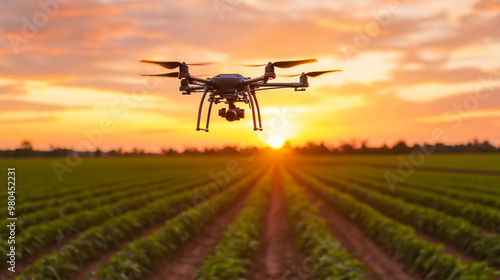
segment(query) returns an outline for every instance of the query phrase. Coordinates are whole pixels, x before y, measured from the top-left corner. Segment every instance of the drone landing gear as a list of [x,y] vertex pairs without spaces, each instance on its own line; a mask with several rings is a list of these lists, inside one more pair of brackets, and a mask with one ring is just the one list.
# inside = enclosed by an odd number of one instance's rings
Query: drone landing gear
[[[260,110],[258,102],[256,95],[255,90],[251,89],[247,84],[246,91],[248,95],[250,106],[252,110],[252,114],[254,129],[254,131],[262,131],[262,124]],[[209,99],[209,105],[206,124],[206,128],[200,128],[201,116],[204,101],[209,90],[206,87],[201,99],[199,108],[198,113],[197,122],[197,126],[196,130],[198,131],[202,130],[208,132],[209,130],[209,124],[211,111],[214,101],[213,97]],[[236,120],[243,117],[243,110],[235,107],[233,110],[241,110],[241,116],[239,116],[239,112],[236,119],[229,119],[226,117],[227,120],[230,121]],[[233,102],[229,105],[233,104],[233,108],[234,106]],[[257,124],[257,119],[258,121],[258,127]],[[230,108],[231,111],[231,105]]]
[[[251,87],[247,85],[246,88],[247,93],[249,97],[250,105],[251,105],[254,128],[254,131],[262,131],[262,127],[260,110],[257,99],[255,94],[255,90],[251,90],[250,88]],[[255,110],[257,112],[259,127],[257,127],[255,114]],[[255,102],[255,107],[254,105]]]
[[207,94],[208,90],[209,89],[205,88],[204,91],[203,95],[201,99],[199,108],[197,122],[197,126],[196,130],[198,131],[202,130],[206,132],[210,131],[209,130],[209,123],[211,110],[213,103],[213,99],[211,99],[209,106],[208,113],[207,117],[206,128],[200,128],[200,124],[201,116],[202,111],[203,103]]

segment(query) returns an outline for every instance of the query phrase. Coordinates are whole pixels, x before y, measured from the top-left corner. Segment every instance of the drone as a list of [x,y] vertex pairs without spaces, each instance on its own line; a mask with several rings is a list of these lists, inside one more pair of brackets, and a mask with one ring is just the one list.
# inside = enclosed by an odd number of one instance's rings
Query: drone
[[[255,91],[285,88],[294,88],[295,91],[304,91],[309,86],[308,77],[316,77],[328,73],[337,72],[343,70],[336,70],[316,71],[292,75],[279,75],[286,77],[299,77],[299,83],[272,83],[267,82],[276,78],[275,68],[288,68],[308,63],[317,62],[317,59],[312,59],[270,62],[266,64],[250,65],[242,65],[250,67],[258,67],[265,66],[265,70],[264,75],[255,78],[245,77],[240,74],[220,74],[210,78],[204,78],[196,77],[190,74],[188,65],[206,65],[212,63],[202,63],[188,64],[184,62],[172,61],[163,61],[141,60],[140,62],[150,63],[158,65],[168,69],[172,69],[179,68],[179,72],[175,72],[160,74],[145,74],[141,76],[169,77],[181,79],[179,89],[183,95],[190,95],[196,92],[203,92],[198,111],[197,124],[196,131],[209,131],[210,116],[213,104],[223,103],[228,105],[228,108],[223,108],[218,111],[218,115],[230,122],[236,121],[245,117],[245,110],[235,106],[237,102],[241,102],[248,105],[252,113],[254,131],[262,131],[262,123],[259,105]],[[200,124],[203,106],[207,94],[209,94],[208,103],[208,111],[205,128],[200,128]]]

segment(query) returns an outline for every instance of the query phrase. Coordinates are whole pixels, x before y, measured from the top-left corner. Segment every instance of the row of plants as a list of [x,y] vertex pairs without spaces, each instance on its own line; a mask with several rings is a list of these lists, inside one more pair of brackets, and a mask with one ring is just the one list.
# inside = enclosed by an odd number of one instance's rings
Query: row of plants
[[[209,198],[209,195],[205,196],[199,196],[203,199],[192,199],[204,191],[204,187],[199,187],[194,189],[163,198],[147,205],[139,210],[128,212],[125,214],[109,220],[103,224],[89,229],[81,234],[74,240],[69,243],[60,251],[48,256],[44,256],[24,272],[25,279],[61,278],[78,269],[78,266],[94,259],[119,243],[131,239],[138,232],[159,222],[164,221],[178,214],[180,210],[178,205],[186,205],[193,207]],[[248,184],[256,179],[253,177],[247,177],[239,182],[239,184]]]
[[[498,208],[500,207],[500,196],[492,195],[488,193],[484,193],[477,189],[473,190],[467,190],[459,189],[448,186],[442,184],[430,183],[426,183],[419,181],[412,180],[414,182],[403,182],[397,185],[399,187],[404,187],[414,189],[418,189],[444,195],[451,198],[458,199],[464,201],[474,202],[483,205]],[[387,183],[386,178],[380,176],[380,172],[376,173],[371,170],[367,169],[355,170],[357,171],[352,172],[352,175],[357,176],[361,175],[366,178],[372,180],[377,181],[380,183]]]
[[215,249],[215,253],[207,258],[200,267],[194,274],[194,280],[239,280],[247,274],[247,268],[252,265],[257,250],[260,244],[259,239],[262,222],[262,216],[268,207],[271,183],[269,173],[259,184],[247,200],[244,207],[224,233],[222,239]]
[[359,225],[372,238],[387,250],[394,254],[395,258],[400,260],[408,266],[411,272],[418,272],[428,279],[451,280],[491,280],[498,276],[498,273],[491,269],[485,261],[481,262],[464,262],[459,258],[444,253],[444,246],[441,244],[430,244],[417,235],[413,228],[395,221],[387,217],[368,205],[357,200],[352,196],[342,192],[334,188],[329,187],[317,179],[303,173],[299,171],[296,176],[344,216],[350,219]]
[[[86,230],[91,227],[98,225],[108,220],[132,210],[141,208],[154,201],[167,196],[199,186],[205,180],[194,179],[191,182],[181,183],[165,186],[161,189],[153,192],[144,193],[134,197],[129,197],[115,203],[98,207],[93,209],[86,210],[43,224],[33,226],[25,230],[18,236],[16,236],[16,259],[20,259],[27,255],[34,255],[51,244],[61,244],[68,237]],[[2,261],[5,259],[10,247],[6,240],[0,240],[0,251]]]
[[100,180],[84,181],[83,178],[78,183],[72,184],[55,184],[45,183],[41,185],[27,185],[25,190],[27,191],[19,195],[19,201],[30,203],[44,202],[44,201],[56,199],[68,195],[73,195],[79,192],[85,192],[91,189],[95,189],[94,190],[109,186],[118,185],[132,181],[131,179],[126,179],[116,180],[115,178],[106,180],[100,178]]
[[321,179],[338,189],[351,195],[375,208],[382,213],[401,222],[411,225],[426,233],[442,240],[447,241],[456,246],[463,249],[468,253],[473,254],[483,260],[487,260],[490,265],[500,265],[500,235],[486,233],[466,220],[459,217],[454,217],[433,209],[405,202],[404,200],[379,193],[368,188],[354,184],[344,184],[322,175]]
[[175,174],[168,174],[170,175],[159,180],[146,180],[142,179],[140,180],[116,181],[112,183],[100,184],[83,186],[75,189],[69,188],[61,190],[62,194],[47,197],[41,200],[33,200],[29,199],[25,201],[22,201],[18,207],[16,207],[16,212],[18,216],[26,215],[37,210],[55,206],[62,205],[68,202],[73,201],[77,202],[82,201],[89,201],[101,196],[105,196],[110,193],[118,191],[119,192],[129,189],[136,189],[143,186],[167,182],[178,176],[170,176]]
[[435,184],[444,185],[456,189],[467,190],[472,192],[477,191],[484,193],[489,193],[498,196],[500,195],[500,181],[498,177],[474,174],[454,173],[449,173],[441,172],[437,173],[433,172],[414,172],[416,176],[412,176],[409,179],[410,182],[421,182],[427,184]]
[[[184,243],[197,233],[217,215],[233,204],[236,198],[240,196],[254,184],[246,183],[242,184],[237,184],[230,188],[226,191],[201,204],[196,207],[183,212],[178,216],[172,219],[168,220],[165,226],[155,231],[149,236],[145,238],[135,240],[114,256],[107,262],[100,265],[97,275],[100,280],[118,280],[141,279],[157,266],[160,260],[168,256],[174,252]],[[257,173],[259,176],[263,174]]]
[[366,268],[363,263],[357,260],[348,252],[342,249],[338,241],[331,235],[325,222],[318,214],[319,210],[317,205],[311,205],[307,197],[305,190],[299,187],[286,171],[281,170],[282,178],[282,192],[285,198],[287,206],[287,212],[297,236],[297,247],[309,255],[312,264],[310,277],[313,279],[331,279],[354,280],[362,280],[366,279],[362,274]]
[[[408,202],[415,203],[426,207],[430,207],[447,213],[453,216],[461,217],[471,222],[471,223],[490,231],[500,233],[500,210],[490,207],[480,205],[472,202],[460,201],[427,191],[413,189],[406,187],[398,187],[394,189],[391,188],[385,183],[359,177],[350,176],[348,181],[356,182],[368,186],[374,190],[396,197],[401,198]],[[319,172],[315,172],[315,174],[319,174]]]
[[[18,235],[22,233],[22,231],[32,226],[44,223],[82,211],[95,208],[103,205],[115,203],[127,197],[131,197],[165,188],[165,184],[157,182],[143,185],[133,185],[126,188],[122,191],[110,192],[104,195],[91,196],[83,201],[75,201],[71,200],[59,205],[46,207],[42,210],[23,215],[18,213],[19,217],[16,223],[16,234]],[[183,177],[173,179],[165,181],[169,184],[176,184],[185,180],[187,178]],[[0,222],[0,227],[3,228],[8,224],[8,220]]]

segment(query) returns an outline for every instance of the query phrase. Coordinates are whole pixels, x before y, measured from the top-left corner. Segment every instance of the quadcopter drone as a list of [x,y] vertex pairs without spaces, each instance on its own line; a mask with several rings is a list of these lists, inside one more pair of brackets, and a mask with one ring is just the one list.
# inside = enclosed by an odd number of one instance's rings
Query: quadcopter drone
[[[305,91],[305,88],[309,86],[308,77],[316,77],[328,73],[342,71],[338,70],[316,71],[294,75],[281,75],[287,77],[291,77],[300,76],[299,83],[269,83],[268,81],[277,77],[273,68],[288,68],[306,63],[317,62],[316,59],[270,62],[266,64],[254,65],[245,65],[243,66],[255,67],[266,66],[264,75],[259,77],[253,78],[245,77],[239,74],[222,74],[209,78],[204,78],[196,77],[190,74],[188,65],[206,65],[211,63],[186,64],[185,62],[170,61],[166,62],[162,61],[142,60],[139,62],[151,63],[159,65],[168,69],[172,69],[179,68],[179,72],[174,72],[162,74],[149,74],[141,76],[146,76],[169,77],[181,79],[181,84],[179,89],[183,95],[189,95],[195,92],[203,92],[198,111],[197,126],[196,130],[209,132],[209,125],[211,109],[213,104],[223,103],[228,104],[228,108],[223,108],[218,111],[219,116],[230,122],[239,120],[245,116],[244,109],[236,107],[235,103],[242,102],[249,105],[252,112],[254,131],[262,131],[262,127],[261,116],[256,94],[256,91],[284,88],[294,88],[295,91]],[[208,103],[209,101],[208,113],[205,128],[200,128],[200,123],[203,105],[205,99],[207,94],[209,94]]]

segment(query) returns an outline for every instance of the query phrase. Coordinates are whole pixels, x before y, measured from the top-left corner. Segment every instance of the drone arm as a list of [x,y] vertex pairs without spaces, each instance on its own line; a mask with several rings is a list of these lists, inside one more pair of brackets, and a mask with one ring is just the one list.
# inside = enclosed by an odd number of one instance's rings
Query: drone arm
[[304,87],[308,87],[308,84],[304,83],[263,83],[253,83],[255,84],[250,84],[251,87],[266,87],[285,88],[293,88]]
[[205,89],[205,86],[190,86],[183,89],[184,90],[192,91],[197,90],[201,90]]
[[210,81],[206,79],[196,77],[191,75],[188,79],[190,79],[197,82],[207,85],[211,84],[211,81]]
[[243,83],[244,86],[254,84],[252,83],[256,83],[264,80],[267,78],[264,76],[259,76],[261,77],[252,78],[254,79],[245,80]]

